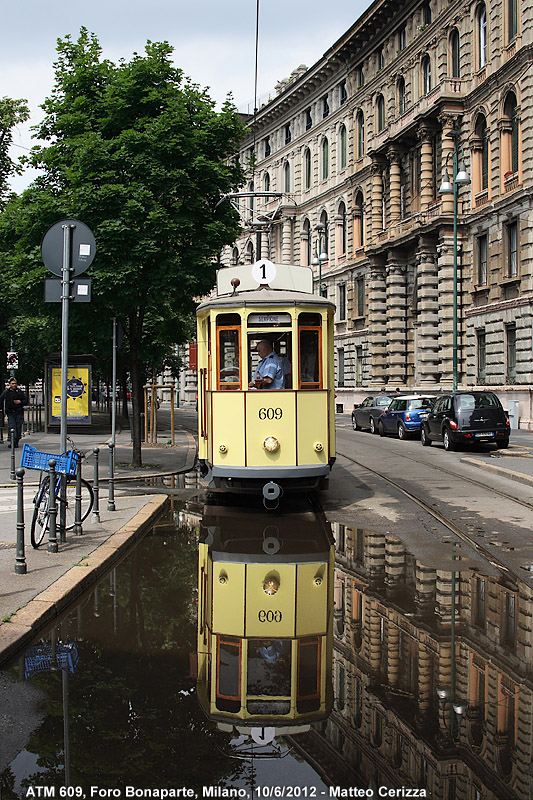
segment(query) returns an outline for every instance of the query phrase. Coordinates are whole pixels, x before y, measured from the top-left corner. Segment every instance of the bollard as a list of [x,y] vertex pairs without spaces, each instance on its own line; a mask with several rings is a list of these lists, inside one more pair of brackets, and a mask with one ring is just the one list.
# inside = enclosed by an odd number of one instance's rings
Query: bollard
[[66,474],[61,473],[60,479],[59,496],[59,542],[62,544],[66,543],[67,539],[67,523],[66,519],[67,505],[67,483]]
[[83,531],[81,521],[82,490],[81,477],[81,455],[78,459],[76,466],[76,477],[75,500],[74,536],[82,535]]
[[95,446],[93,450],[94,456],[94,473],[93,486],[94,500],[92,518],[94,522],[100,522],[99,501],[99,448]]
[[27,574],[27,568],[25,556],[24,529],[24,504],[23,477],[25,473],[25,469],[20,467],[16,469],[17,491],[17,538],[16,551],[15,574]]
[[48,552],[54,553],[58,553],[57,526],[57,501],[55,489],[57,479],[55,470],[56,462],[54,458],[48,461],[49,467],[49,504],[48,508],[49,520],[49,531]]
[[114,449],[115,445],[113,443],[109,443],[109,470],[108,493],[108,500],[107,511],[115,511],[114,490]]
[[15,430],[11,428],[9,432],[9,436],[11,451],[11,471],[10,476],[11,480],[15,480],[16,476],[15,469],[15,451],[14,453],[15,448],[14,444],[15,440]]

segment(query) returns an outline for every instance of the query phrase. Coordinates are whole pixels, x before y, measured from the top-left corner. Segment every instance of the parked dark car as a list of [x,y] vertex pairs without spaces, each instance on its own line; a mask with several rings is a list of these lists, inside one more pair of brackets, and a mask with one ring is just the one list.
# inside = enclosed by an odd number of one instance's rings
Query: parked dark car
[[354,430],[369,429],[373,434],[377,433],[377,420],[388,407],[392,399],[390,395],[383,394],[367,396],[359,406],[354,407],[352,414],[352,425]]
[[395,434],[401,439],[405,439],[411,436],[419,434],[422,421],[426,418],[428,412],[434,400],[434,396],[424,395],[404,395],[393,399],[388,408],[378,420],[378,433],[382,436],[389,434]]
[[491,391],[467,391],[447,394],[438,397],[422,426],[421,439],[423,445],[428,446],[434,441],[442,441],[446,450],[453,450],[457,445],[485,443],[494,443],[500,448],[507,448],[509,444],[510,430],[509,418],[497,396]]

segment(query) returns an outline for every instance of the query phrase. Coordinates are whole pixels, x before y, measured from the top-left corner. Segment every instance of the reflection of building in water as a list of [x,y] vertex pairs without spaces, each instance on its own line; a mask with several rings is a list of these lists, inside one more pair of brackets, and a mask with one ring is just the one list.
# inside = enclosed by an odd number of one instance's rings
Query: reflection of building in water
[[[530,797],[533,746],[531,709],[532,691],[532,592],[529,586],[487,565],[486,571],[461,568],[460,555],[442,564],[445,569],[432,569],[413,557],[397,538],[335,524],[336,554],[334,629],[334,710],[319,734],[316,730],[305,737],[306,757],[311,754],[334,783],[340,774],[347,775],[360,786],[425,787],[431,798],[479,800]],[[455,621],[452,625],[452,610],[455,606]]]
[[276,728],[276,733],[307,730],[311,722],[325,719],[331,708],[332,615],[334,550],[330,527],[323,519],[309,513],[274,517],[259,511],[207,507],[202,524],[199,551],[198,672],[197,693],[204,711],[226,731],[235,727],[241,732],[255,728]]

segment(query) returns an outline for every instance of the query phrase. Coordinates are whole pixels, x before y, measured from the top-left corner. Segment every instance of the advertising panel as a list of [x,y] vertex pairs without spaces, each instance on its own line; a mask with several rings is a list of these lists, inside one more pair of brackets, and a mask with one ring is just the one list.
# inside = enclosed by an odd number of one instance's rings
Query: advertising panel
[[[91,366],[87,365],[69,366],[67,372],[67,422],[78,424],[91,424]],[[61,368],[49,366],[49,424],[60,424],[61,420]]]

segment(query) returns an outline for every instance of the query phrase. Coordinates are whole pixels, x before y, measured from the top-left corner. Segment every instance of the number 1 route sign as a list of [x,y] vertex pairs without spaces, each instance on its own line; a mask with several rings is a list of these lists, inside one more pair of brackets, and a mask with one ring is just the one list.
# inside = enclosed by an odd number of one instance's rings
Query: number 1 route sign
[[75,219],[67,219],[57,222],[49,228],[42,239],[41,248],[41,253],[44,264],[54,275],[62,276],[63,262],[64,228],[67,224],[71,228],[70,235],[70,254],[69,265],[73,276],[81,275],[91,264],[95,256],[96,246],[94,235],[87,225]]

